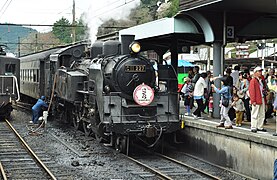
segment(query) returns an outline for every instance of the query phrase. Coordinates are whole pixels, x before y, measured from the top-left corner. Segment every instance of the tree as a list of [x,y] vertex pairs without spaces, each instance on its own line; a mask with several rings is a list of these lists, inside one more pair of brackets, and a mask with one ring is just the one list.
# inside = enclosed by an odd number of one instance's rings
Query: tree
[[106,21],[98,28],[98,32],[97,35],[100,36],[98,35],[108,34],[119,29],[113,28],[115,29],[109,29],[104,27],[111,26],[125,26],[130,27],[141,24],[145,23],[158,19],[166,17],[173,17],[179,10],[179,0],[171,0],[168,2],[161,3],[159,7],[158,2],[163,0],[141,0],[141,2],[139,6],[135,8],[132,9],[129,16],[129,20],[118,20],[110,19]]
[[71,29],[70,25],[71,27],[70,21],[63,17],[61,19],[55,22],[52,30],[53,34],[63,43],[70,43],[72,42],[71,35]]
[[127,20],[120,20],[110,19],[106,21],[98,28],[97,36],[100,36],[105,34],[109,34],[113,32],[118,31],[125,28],[132,26],[134,26],[135,25],[133,21]]
[[84,14],[82,14],[79,21],[76,22],[77,27],[76,28],[76,41],[81,41],[87,39],[88,39],[89,36],[88,31],[89,31],[88,28],[87,24],[83,21],[84,17],[83,19]]
[[33,33],[29,34],[26,38],[21,40],[20,45],[20,53],[21,55],[28,54],[44,50],[45,49],[47,49],[60,45],[60,41],[54,36],[52,32],[47,32],[49,33]]
[[[61,19],[55,22],[52,31],[53,33],[62,43],[67,44],[72,42],[72,24],[66,18],[62,17]],[[76,36],[76,41],[80,41],[85,39],[89,36],[85,33],[89,31],[88,30],[87,24],[82,20],[84,18],[80,18],[80,20],[75,22],[76,28],[76,32],[75,30]]]
[[172,0],[166,3],[162,3],[157,11],[159,12],[157,14],[158,18],[171,17],[172,17],[178,13],[179,9],[179,0]]
[[129,16],[131,21],[134,21],[135,23],[135,25],[146,23],[154,20],[155,19],[153,15],[148,7],[141,7],[139,8],[133,9],[130,14]]

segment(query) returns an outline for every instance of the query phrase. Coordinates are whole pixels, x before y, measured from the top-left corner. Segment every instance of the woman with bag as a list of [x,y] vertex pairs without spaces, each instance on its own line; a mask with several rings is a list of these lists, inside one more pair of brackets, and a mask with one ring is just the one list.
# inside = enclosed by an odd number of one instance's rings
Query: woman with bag
[[220,90],[213,84],[212,83],[212,88],[214,88],[215,92],[221,95],[221,100],[220,107],[221,105],[220,116],[221,114],[220,124],[215,127],[225,127],[225,129],[233,129],[231,120],[230,119],[228,115],[228,112],[231,106],[231,87],[227,85],[229,84],[229,83],[226,76],[219,78],[222,82],[222,87]]
[[240,82],[239,94],[243,95],[241,99],[243,100],[245,109],[246,117],[247,121],[250,122],[251,120],[251,116],[250,105],[249,101],[250,101],[249,93],[247,93],[249,89],[249,80],[247,78],[247,74],[245,73],[240,76],[242,79],[241,84]]

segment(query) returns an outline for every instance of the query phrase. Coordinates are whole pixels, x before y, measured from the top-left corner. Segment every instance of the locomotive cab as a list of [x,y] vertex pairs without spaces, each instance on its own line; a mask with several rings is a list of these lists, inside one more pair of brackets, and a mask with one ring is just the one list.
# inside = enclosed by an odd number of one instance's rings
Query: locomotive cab
[[18,83],[19,73],[19,59],[11,57],[7,57],[4,53],[1,53],[0,58],[0,67],[4,67],[0,69],[0,115],[1,119],[3,117],[7,118],[9,117],[12,110],[12,103],[19,100],[20,99]]

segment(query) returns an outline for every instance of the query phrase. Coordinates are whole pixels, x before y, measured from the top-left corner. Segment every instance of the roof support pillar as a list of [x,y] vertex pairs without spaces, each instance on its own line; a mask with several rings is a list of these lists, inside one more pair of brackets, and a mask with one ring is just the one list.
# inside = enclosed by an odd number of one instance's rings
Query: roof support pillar
[[[213,71],[214,77],[219,76],[219,74],[223,75],[223,66],[222,68],[223,62],[222,64],[224,56],[223,49],[223,44],[221,41],[217,41],[213,43]],[[214,106],[213,113],[213,117],[218,118],[220,117],[220,107],[219,109],[220,95],[215,93],[213,95],[213,108]],[[217,87],[221,87],[221,82],[217,80],[216,82],[215,80],[215,86]]]
[[178,54],[177,50],[178,46],[178,41],[176,37],[174,35],[171,40],[170,50],[171,54],[171,64],[176,71],[177,73],[178,61]]
[[[178,60],[178,38],[177,40],[176,36],[173,35],[172,39],[171,40],[170,50],[171,54],[171,64],[174,69],[176,73],[176,77],[177,76]],[[174,92],[177,92],[178,86],[177,80],[176,82],[176,91]]]

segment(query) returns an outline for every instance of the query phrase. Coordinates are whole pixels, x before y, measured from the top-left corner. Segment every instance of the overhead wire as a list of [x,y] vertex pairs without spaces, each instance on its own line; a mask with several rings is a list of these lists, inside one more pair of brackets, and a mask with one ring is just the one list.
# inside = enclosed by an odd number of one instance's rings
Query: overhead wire
[[1,12],[9,0],[6,0],[3,6],[1,7],[0,12]]
[[93,16],[92,18],[98,17],[104,14],[107,14],[111,12],[116,9],[126,5],[132,2],[137,1],[135,0],[131,0],[127,2],[128,1],[126,1],[122,4],[118,6],[117,6],[114,8],[109,10],[97,15]]
[[[121,4],[113,8],[101,13],[97,15],[93,16],[93,18],[96,17],[101,16],[101,15],[109,13],[117,9],[133,2],[137,0],[129,0],[131,1],[124,0],[123,4]],[[117,0],[113,2],[108,5],[109,8],[112,5],[117,3],[119,1]],[[6,10],[9,6],[12,1],[13,0],[10,0],[9,4],[6,7],[3,13],[2,12],[2,16]],[[69,9],[71,6],[67,8],[56,14],[60,14],[65,11]],[[104,7],[97,10],[94,12],[99,12],[100,10],[108,8],[106,7],[108,6],[104,6]],[[6,0],[6,1],[2,8],[0,9],[3,9],[4,5],[8,3],[9,0]],[[44,25],[39,25],[42,26]],[[51,28],[46,28],[49,29]],[[1,18],[1,14],[0,16]]]
[[6,11],[10,4],[11,4],[12,0],[10,0],[6,7],[5,8],[0,16],[1,19],[2,16]]
[[[64,12],[65,11],[66,11],[72,7],[73,6],[70,6],[64,9],[55,15],[58,15]],[[41,31],[45,32],[47,30],[52,28],[49,27],[41,30]],[[46,22],[48,21],[45,21],[41,22],[41,24],[45,22]]]

